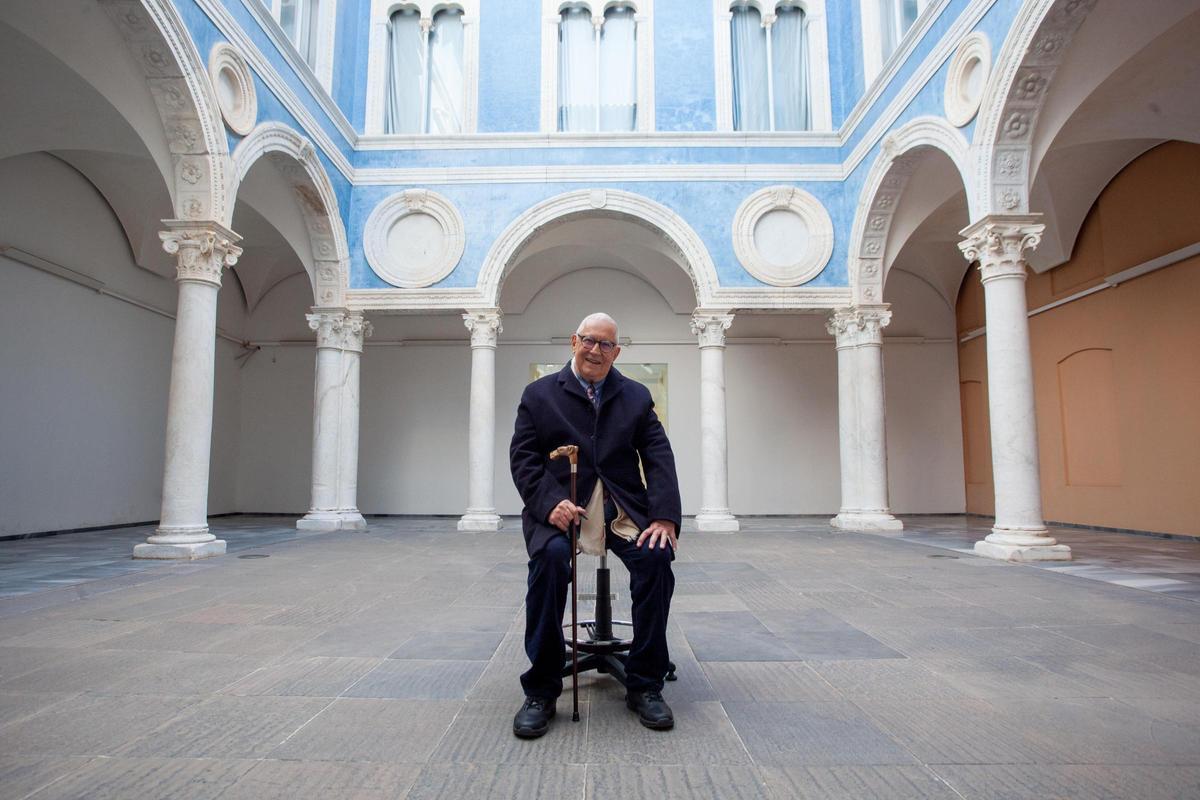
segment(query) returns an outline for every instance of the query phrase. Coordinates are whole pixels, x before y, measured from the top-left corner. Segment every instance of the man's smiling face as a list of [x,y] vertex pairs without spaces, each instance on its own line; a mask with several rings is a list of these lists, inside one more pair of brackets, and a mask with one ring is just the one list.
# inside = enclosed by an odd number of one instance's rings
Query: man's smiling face
[[[617,330],[614,324],[604,321],[599,320],[586,323],[571,339],[574,363],[577,373],[587,381],[594,383],[603,380],[607,375],[620,351],[620,346],[613,346],[608,354],[604,352],[601,343],[611,343],[615,345],[617,341]],[[589,347],[582,342],[585,337],[595,340],[596,344]]]

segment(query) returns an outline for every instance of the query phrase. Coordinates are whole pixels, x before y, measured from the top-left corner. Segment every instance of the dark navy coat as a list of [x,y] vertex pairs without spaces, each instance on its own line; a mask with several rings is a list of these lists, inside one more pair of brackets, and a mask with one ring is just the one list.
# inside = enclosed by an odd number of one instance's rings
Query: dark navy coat
[[[568,459],[549,460],[548,453],[560,446],[578,444],[577,504],[585,507],[600,477],[616,502],[642,531],[655,519],[673,522],[678,533],[681,521],[681,504],[673,452],[647,389],[611,368],[603,384],[599,409],[594,408],[568,363],[559,373],[539,379],[526,387],[519,404],[510,451],[510,464],[514,483],[524,502],[522,520],[527,549],[532,558],[559,530],[547,522],[550,513],[563,499],[569,499],[570,475]],[[639,470],[639,459],[645,474],[645,485]]]

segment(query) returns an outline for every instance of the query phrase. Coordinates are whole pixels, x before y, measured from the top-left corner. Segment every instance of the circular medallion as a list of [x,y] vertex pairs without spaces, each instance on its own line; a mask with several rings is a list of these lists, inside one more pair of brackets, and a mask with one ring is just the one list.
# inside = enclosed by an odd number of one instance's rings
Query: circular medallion
[[240,135],[246,135],[253,129],[257,115],[257,101],[252,75],[245,60],[233,46],[223,42],[214,46],[210,54],[209,65],[209,76],[215,89],[217,102],[225,122],[231,130]]
[[735,215],[733,226],[733,243],[736,256],[750,274],[767,284],[782,287],[797,286],[810,280],[821,272],[831,257],[833,248],[833,224],[826,209],[814,196],[799,188],[787,186],[774,186],[755,192],[742,203]]
[[432,285],[449,275],[457,265],[465,249],[464,221],[456,208],[443,196],[425,189],[411,189],[388,197],[373,210],[364,228],[364,247],[368,263],[379,276],[393,285],[402,288],[420,288]]
[[944,105],[947,120],[957,127],[965,126],[974,118],[979,108],[987,81],[990,75],[991,57],[989,40],[982,32],[975,32],[964,38],[950,61],[944,94]]

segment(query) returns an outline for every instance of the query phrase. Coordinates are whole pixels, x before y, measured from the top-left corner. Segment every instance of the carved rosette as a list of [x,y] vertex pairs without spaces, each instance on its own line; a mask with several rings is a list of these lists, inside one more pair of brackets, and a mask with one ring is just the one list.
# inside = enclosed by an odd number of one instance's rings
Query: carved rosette
[[496,349],[498,336],[502,331],[502,312],[498,309],[481,310],[465,312],[462,316],[464,324],[471,334],[471,347]]
[[341,349],[342,330],[345,320],[345,313],[341,311],[331,312],[322,311],[305,315],[309,328],[317,333],[317,348],[322,349]]
[[373,333],[373,326],[365,318],[361,312],[348,312],[340,329],[341,337],[341,349],[347,352],[362,353],[365,339],[370,337]]
[[735,315],[725,312],[696,311],[691,320],[691,330],[694,335],[698,336],[700,348],[724,348],[726,344],[726,331],[731,327]]
[[1041,215],[1018,215],[1004,216],[992,215],[982,219],[962,231],[963,241],[958,244],[968,262],[978,262],[982,281],[986,283],[991,280],[1003,278],[1025,279],[1027,266],[1026,253],[1036,248],[1040,242],[1045,226],[1041,222]]
[[177,257],[177,281],[201,282],[220,287],[222,268],[235,266],[242,251],[236,244],[241,237],[215,222],[198,223],[180,220],[166,220],[169,229],[159,233],[165,252]]
[[862,305],[838,309],[831,314],[826,325],[827,331],[835,337],[837,350],[867,346],[878,346],[882,344],[882,330],[890,323],[891,313],[887,304]]

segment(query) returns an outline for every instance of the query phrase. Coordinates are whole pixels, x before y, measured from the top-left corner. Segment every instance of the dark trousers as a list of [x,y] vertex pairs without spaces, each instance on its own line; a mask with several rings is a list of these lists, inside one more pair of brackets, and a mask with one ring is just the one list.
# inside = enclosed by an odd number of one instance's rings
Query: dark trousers
[[[661,691],[669,662],[666,627],[675,580],[670,566],[675,554],[671,547],[651,549],[646,543],[642,547],[607,532],[606,539],[607,549],[621,560],[629,571],[634,635],[626,666],[628,691]],[[566,534],[552,538],[529,562],[526,616],[525,649],[531,663],[531,668],[520,676],[525,695],[553,699],[562,693],[566,645],[562,623],[570,580],[570,540]]]

